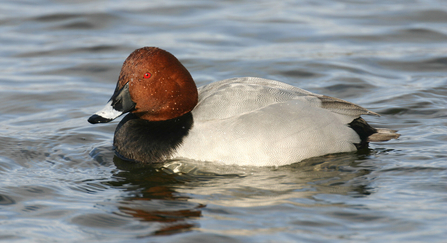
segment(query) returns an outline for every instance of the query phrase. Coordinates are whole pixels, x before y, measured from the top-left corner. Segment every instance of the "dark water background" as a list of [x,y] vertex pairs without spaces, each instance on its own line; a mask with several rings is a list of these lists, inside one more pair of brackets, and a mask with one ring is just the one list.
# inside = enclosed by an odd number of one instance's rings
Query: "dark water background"
[[[447,242],[447,4],[445,0],[281,1],[188,1],[10,1],[0,3],[0,240],[11,242],[417,242]],[[143,46],[158,46],[175,54],[191,72],[199,86],[230,77],[255,76],[280,80],[314,92],[345,99],[380,113],[382,117],[364,117],[373,125],[400,130],[400,140],[373,144],[369,152],[330,155],[279,168],[236,167],[174,161],[163,168],[132,168],[114,158],[111,142],[117,122],[94,126],[87,123],[88,116],[102,108],[112,93],[123,61],[133,50]]]

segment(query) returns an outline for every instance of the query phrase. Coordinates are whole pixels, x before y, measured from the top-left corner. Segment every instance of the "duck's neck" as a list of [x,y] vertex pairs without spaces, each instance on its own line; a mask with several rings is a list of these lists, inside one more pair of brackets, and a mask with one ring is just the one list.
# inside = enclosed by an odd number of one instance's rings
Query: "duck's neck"
[[124,159],[144,163],[153,163],[160,162],[169,158],[174,153],[176,148],[181,145],[183,138],[187,135],[193,124],[193,118],[191,112],[189,112],[184,115],[173,119],[162,121],[151,121],[140,119],[135,115],[131,113],[124,117],[117,127],[115,132],[114,141],[114,146],[117,154]]

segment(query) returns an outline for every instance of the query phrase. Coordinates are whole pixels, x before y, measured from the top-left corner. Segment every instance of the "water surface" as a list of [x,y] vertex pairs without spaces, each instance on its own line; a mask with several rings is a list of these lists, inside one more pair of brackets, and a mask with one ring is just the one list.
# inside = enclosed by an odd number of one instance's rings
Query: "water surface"
[[[230,1],[76,1],[39,1],[3,1],[0,13],[0,240],[21,242],[215,242],[443,242],[447,236],[447,58],[447,6],[442,0],[382,1]],[[255,76],[279,80],[311,91],[344,99],[359,104],[383,116],[364,118],[376,126],[397,129],[402,135],[399,140],[372,144],[367,152],[329,155],[278,168],[263,168],[223,166],[185,161],[170,161],[164,168],[131,166],[113,156],[112,139],[117,122],[93,126],[86,119],[102,107],[113,92],[122,63],[129,53],[143,46],[158,46],[175,54],[190,71],[199,86],[230,77]]]

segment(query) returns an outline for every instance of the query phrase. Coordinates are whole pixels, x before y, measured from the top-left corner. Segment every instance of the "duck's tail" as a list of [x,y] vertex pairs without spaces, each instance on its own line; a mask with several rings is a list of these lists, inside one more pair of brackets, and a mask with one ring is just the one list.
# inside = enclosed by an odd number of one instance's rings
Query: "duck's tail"
[[348,124],[359,136],[361,140],[360,143],[354,145],[360,150],[368,147],[369,142],[381,142],[399,138],[400,134],[396,133],[397,131],[389,129],[379,128],[375,128],[371,126],[363,119],[359,117],[359,118],[355,119],[350,123]]
[[399,135],[396,130],[387,129],[383,128],[376,128],[376,133],[371,134],[367,139],[368,142],[380,142],[387,141],[392,139],[396,139],[400,137],[400,133]]

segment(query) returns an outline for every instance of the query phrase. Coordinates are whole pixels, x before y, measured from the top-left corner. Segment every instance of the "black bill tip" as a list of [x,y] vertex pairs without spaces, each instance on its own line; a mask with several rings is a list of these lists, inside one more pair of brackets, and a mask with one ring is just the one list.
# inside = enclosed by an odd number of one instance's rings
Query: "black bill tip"
[[92,115],[88,120],[88,122],[92,124],[103,123],[107,123],[113,120],[114,119],[105,118],[96,114]]

